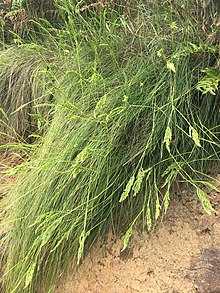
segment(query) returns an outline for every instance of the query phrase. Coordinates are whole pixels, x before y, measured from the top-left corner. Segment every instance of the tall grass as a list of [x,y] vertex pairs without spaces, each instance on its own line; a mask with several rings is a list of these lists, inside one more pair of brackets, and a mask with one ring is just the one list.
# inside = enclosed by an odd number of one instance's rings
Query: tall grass
[[[56,102],[53,119],[42,144],[17,186],[18,202],[13,210],[14,222],[7,240],[8,251],[5,257],[5,292],[52,292],[58,279],[72,261],[78,265],[97,239],[105,237],[110,230],[117,235],[125,233],[124,246],[125,250],[131,236],[134,225],[144,230],[151,230],[167,211],[172,193],[172,186],[175,181],[186,182],[193,186],[206,211],[211,213],[212,207],[201,187],[206,186],[212,187],[207,171],[215,162],[219,165],[219,111],[220,101],[216,83],[218,79],[218,71],[217,64],[219,49],[215,41],[209,39],[208,20],[198,14],[198,6],[192,1],[176,1],[174,6],[171,1],[139,1],[125,5],[119,4],[96,11],[83,11],[69,1],[59,6],[60,16],[63,17],[64,28],[60,30],[46,29],[42,26],[42,36],[47,39],[62,62],[52,64],[48,70],[56,82],[53,89],[54,98]],[[207,35],[202,30],[205,22],[207,29]]]
[[0,107],[1,112],[0,117],[0,128],[3,141],[14,141],[22,139],[24,140],[33,137],[33,133],[37,131],[39,128],[42,129],[44,124],[47,124],[51,110],[54,101],[52,96],[51,85],[51,80],[47,72],[48,65],[53,58],[53,54],[48,50],[46,54],[43,53],[43,49],[37,45],[32,44],[22,45],[11,47],[0,53]]

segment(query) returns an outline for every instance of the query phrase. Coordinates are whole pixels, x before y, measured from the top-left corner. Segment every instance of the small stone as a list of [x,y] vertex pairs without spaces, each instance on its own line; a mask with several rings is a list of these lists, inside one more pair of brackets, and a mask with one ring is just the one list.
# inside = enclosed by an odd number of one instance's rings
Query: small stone
[[196,282],[198,287],[198,291],[202,293],[220,293],[220,249],[212,248],[204,250],[204,251],[201,255],[197,257],[192,259],[191,264],[191,269],[196,272]]
[[120,265],[121,261],[122,260],[118,257],[115,257],[112,261],[112,265],[115,266],[116,266]]

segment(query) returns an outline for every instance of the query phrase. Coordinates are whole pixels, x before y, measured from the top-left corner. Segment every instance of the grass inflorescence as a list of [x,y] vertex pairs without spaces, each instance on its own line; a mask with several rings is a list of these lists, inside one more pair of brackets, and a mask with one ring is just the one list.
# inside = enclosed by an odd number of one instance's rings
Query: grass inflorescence
[[[5,265],[5,292],[52,292],[57,281],[70,263],[80,264],[84,255],[98,238],[106,236],[111,230],[116,234],[125,233],[124,246],[125,250],[135,225],[145,230],[151,230],[168,210],[173,183],[177,181],[185,182],[193,186],[204,208],[209,214],[213,209],[202,187],[206,186],[214,188],[207,173],[209,167],[219,162],[220,118],[219,114],[220,102],[218,90],[219,68],[218,58],[219,44],[213,34],[217,34],[217,25],[213,21],[212,13],[213,5],[202,8],[190,1],[154,1],[129,1],[125,6],[122,1],[97,8],[93,6],[86,8],[68,1],[57,6],[63,29],[54,28],[46,21],[38,25],[42,40],[47,40],[57,59],[51,61],[45,73],[52,81],[54,105],[53,118],[48,127],[42,143],[16,187],[18,202],[13,210],[14,221],[7,239],[8,250],[4,257]],[[40,54],[46,54],[46,48]]]

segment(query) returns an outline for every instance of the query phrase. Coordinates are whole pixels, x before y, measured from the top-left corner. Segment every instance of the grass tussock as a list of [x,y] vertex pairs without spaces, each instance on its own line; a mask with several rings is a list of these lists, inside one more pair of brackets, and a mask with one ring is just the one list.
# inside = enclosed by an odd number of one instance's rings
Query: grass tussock
[[50,88],[50,79],[47,73],[47,67],[52,57],[50,52],[43,54],[41,51],[39,46],[32,44],[34,45],[21,45],[18,47],[13,47],[1,52],[0,55],[0,89],[1,103],[0,126],[2,139],[9,141],[24,140],[35,136],[32,134],[40,129],[42,130],[43,126],[47,121],[49,117],[50,109],[48,106],[52,106],[53,100],[52,94]]
[[[53,93],[56,104],[52,121],[42,144],[17,186],[18,202],[13,210],[14,222],[7,240],[8,250],[4,257],[5,265],[5,292],[52,292],[58,279],[73,260],[76,266],[98,238],[105,236],[110,230],[117,234],[121,232],[125,233],[123,250],[127,247],[134,225],[150,231],[168,210],[173,182],[185,182],[192,185],[205,210],[210,214],[212,207],[202,188],[206,186],[214,188],[207,173],[209,167],[215,163],[219,166],[220,117],[219,112],[220,102],[218,90],[219,70],[218,56],[219,50],[217,39],[209,35],[218,33],[217,26],[212,22],[215,6],[201,7],[193,1],[164,1],[148,1],[125,4],[120,2],[97,11],[93,9],[86,11],[69,1],[58,7],[64,28],[60,30],[41,26],[42,36],[48,40],[60,62],[52,62],[48,70],[53,80]],[[206,33],[202,30],[206,25]]]

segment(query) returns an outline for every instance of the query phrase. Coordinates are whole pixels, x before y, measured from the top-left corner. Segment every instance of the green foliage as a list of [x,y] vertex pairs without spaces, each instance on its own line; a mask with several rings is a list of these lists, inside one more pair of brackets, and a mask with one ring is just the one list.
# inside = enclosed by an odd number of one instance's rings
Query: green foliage
[[132,235],[133,229],[133,225],[129,226],[131,227],[126,231],[124,238],[124,242],[123,249],[120,251],[124,251],[127,247],[129,242]]
[[204,191],[199,188],[197,188],[196,191],[199,198],[205,211],[209,214],[211,214],[213,210],[212,206],[209,200],[208,200],[206,195]]
[[201,91],[202,93],[207,94],[205,93],[210,93],[213,95],[215,95],[219,88],[220,76],[220,70],[218,70],[215,68],[207,68],[201,71],[207,75],[201,79],[198,83],[197,85],[197,89]]
[[[63,1],[59,6],[59,14],[62,19],[63,29],[56,29],[47,20],[38,25],[40,38],[36,42],[47,41],[47,45],[39,46],[40,55],[48,66],[39,71],[52,93],[55,101],[53,117],[41,145],[17,184],[18,201],[14,210],[14,222],[8,237],[8,250],[5,256],[5,292],[44,292],[52,289],[59,278],[72,261],[77,265],[99,237],[103,239],[110,230],[118,234],[125,233],[123,250],[127,247],[134,225],[151,230],[168,209],[172,193],[172,185],[177,179],[193,185],[206,212],[211,212],[211,206],[202,189],[210,179],[206,173],[208,168],[215,162],[219,165],[220,122],[219,111],[220,105],[219,92],[214,96],[208,91],[202,94],[196,87],[200,80],[202,70],[215,67],[219,49],[218,45],[206,43],[206,39],[201,31],[203,24],[195,1],[148,1],[133,1],[123,5],[116,3],[114,7],[105,7],[97,11],[92,9],[82,11],[73,1]],[[48,58],[48,53],[52,50],[54,58]],[[41,100],[41,105],[50,103]],[[18,109],[23,109],[20,102]],[[8,112],[2,108],[7,117]],[[42,117],[38,116],[40,122]]]

